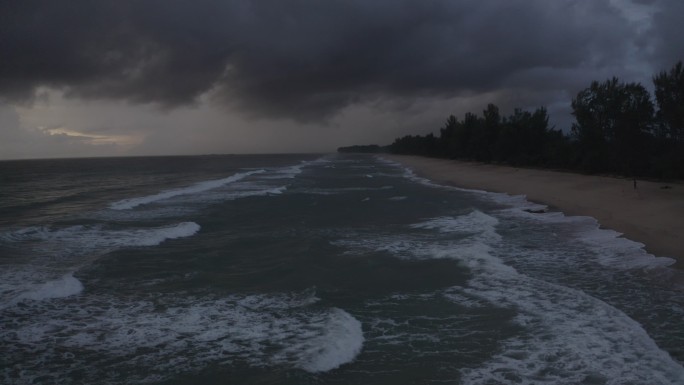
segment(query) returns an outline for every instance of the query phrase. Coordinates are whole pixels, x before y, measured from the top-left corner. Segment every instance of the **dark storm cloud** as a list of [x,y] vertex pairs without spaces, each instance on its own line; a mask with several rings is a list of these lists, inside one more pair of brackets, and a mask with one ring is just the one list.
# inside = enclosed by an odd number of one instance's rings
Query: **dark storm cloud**
[[682,17],[684,17],[684,2],[680,0],[653,0],[654,4],[658,10],[654,15],[649,40],[653,45],[654,49],[653,60],[658,71],[671,68],[678,61],[684,60],[684,29],[682,26]]
[[[285,117],[307,120],[325,117],[352,103],[385,98],[409,98],[419,96],[453,96],[468,92],[488,92],[504,87],[561,88],[583,76],[577,74],[623,63],[635,32],[617,10],[604,1],[495,0],[491,1],[326,0],[203,1],[26,1],[3,1],[0,10],[0,97],[10,101],[30,100],[39,86],[63,89],[68,96],[125,100],[134,103],[156,103],[167,108],[190,103],[209,91],[218,99],[254,116]],[[569,75],[552,84],[554,74]]]

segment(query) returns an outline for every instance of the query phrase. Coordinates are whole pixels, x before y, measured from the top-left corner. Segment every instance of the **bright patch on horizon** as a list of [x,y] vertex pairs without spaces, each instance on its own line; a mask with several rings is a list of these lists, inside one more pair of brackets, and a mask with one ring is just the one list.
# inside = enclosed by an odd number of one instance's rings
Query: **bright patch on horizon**
[[93,145],[111,145],[130,146],[138,144],[142,142],[142,139],[136,136],[130,135],[100,135],[88,134],[64,127],[48,128],[50,127],[38,126],[38,130],[48,135],[52,136],[63,135],[68,137],[81,139]]

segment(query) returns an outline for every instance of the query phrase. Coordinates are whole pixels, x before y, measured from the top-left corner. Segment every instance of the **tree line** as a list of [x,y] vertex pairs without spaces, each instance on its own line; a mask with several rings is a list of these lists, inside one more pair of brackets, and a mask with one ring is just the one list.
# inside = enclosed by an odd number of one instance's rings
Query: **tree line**
[[548,112],[543,106],[531,112],[515,109],[510,116],[502,116],[497,106],[490,103],[480,116],[467,112],[462,120],[450,115],[438,134],[403,136],[387,147],[375,146],[364,148],[368,152],[385,150],[393,153],[500,163],[518,166],[544,167],[577,170],[589,173],[608,173],[634,177],[651,177],[669,179],[684,179],[684,68],[681,61],[670,70],[654,75],[655,102],[646,88],[638,83],[625,83],[614,77],[603,82],[593,81],[589,87],[579,92],[572,101],[572,110],[575,120],[568,134],[549,126]]

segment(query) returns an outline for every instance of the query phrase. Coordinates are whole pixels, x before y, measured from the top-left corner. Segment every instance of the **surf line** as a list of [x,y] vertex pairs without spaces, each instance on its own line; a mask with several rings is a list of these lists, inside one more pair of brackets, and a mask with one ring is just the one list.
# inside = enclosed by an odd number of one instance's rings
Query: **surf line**
[[178,196],[202,192],[220,187],[243,179],[251,175],[266,172],[262,169],[247,172],[237,173],[231,176],[225,178],[200,182],[193,185],[181,188],[163,191],[156,194],[140,197],[121,200],[110,204],[109,208],[115,210],[129,210],[141,205],[147,204]]

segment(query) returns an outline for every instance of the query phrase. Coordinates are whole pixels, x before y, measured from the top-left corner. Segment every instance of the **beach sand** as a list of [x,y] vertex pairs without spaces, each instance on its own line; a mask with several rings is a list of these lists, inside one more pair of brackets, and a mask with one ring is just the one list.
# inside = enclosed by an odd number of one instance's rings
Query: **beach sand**
[[414,156],[382,155],[384,158],[403,164],[419,175],[439,183],[453,185],[458,187],[527,196],[530,201],[543,204],[569,215],[591,216],[597,219],[602,227],[609,228],[622,233],[624,237],[645,244],[646,250],[657,256],[671,257],[677,260],[676,267],[684,268],[684,183],[660,183],[637,180],[637,189],[633,188],[633,179],[583,175],[574,173],[531,169]]

